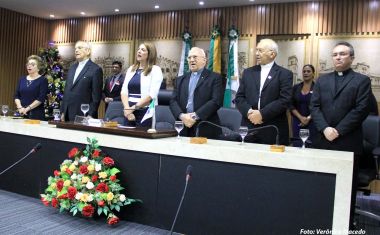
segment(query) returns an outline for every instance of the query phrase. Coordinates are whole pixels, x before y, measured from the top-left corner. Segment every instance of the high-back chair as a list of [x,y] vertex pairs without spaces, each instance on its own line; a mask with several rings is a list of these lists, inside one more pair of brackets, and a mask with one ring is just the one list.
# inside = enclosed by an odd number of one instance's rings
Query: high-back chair
[[[363,131],[363,147],[364,149],[362,158],[360,160],[360,164],[358,176],[358,191],[363,191],[365,196],[371,193],[369,189],[366,189],[373,180],[379,179],[379,167],[378,158],[380,155],[380,116],[370,115],[365,119],[362,125]],[[369,211],[361,210],[360,208],[356,208],[355,212],[360,215],[366,216],[376,220],[380,222],[380,215],[377,215]]]
[[242,140],[238,132],[241,125],[242,120],[242,116],[238,109],[222,107],[217,111],[220,122],[220,125],[227,128],[232,131],[225,130],[227,129],[222,129],[222,135],[219,139],[226,140],[234,141],[238,141]]
[[123,125],[125,120],[123,112],[123,105],[121,101],[114,101],[109,103],[105,114],[105,120],[113,121],[117,121],[118,123]]

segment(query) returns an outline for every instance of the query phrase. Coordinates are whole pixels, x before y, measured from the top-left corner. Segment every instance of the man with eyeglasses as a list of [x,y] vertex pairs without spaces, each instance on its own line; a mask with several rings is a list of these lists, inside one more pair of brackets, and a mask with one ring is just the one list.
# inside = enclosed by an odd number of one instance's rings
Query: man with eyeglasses
[[371,92],[371,84],[368,76],[352,71],[351,66],[355,57],[353,46],[346,42],[339,42],[333,47],[332,58],[335,71],[331,73],[321,76],[317,81],[314,87],[310,105],[311,115],[318,132],[312,142],[315,148],[346,151],[354,152],[354,170],[350,225],[352,225],[354,215],[356,191],[356,179],[359,157],[362,152],[362,145],[363,141],[362,130],[362,123],[369,113],[369,99]]
[[[288,120],[286,112],[291,99],[292,85],[293,76],[292,72],[278,65],[274,61],[278,53],[278,46],[276,42],[270,39],[263,39],[257,44],[256,51],[256,55],[257,65],[244,70],[238,91],[235,98],[236,105],[250,129],[255,128],[259,128],[273,125],[277,127],[279,131],[279,144],[285,145],[289,145],[289,129]],[[275,144],[277,135],[276,131],[273,127],[268,127],[257,131],[257,133],[246,137],[247,142],[251,142],[265,144]]]
[[81,108],[81,104],[89,104],[89,108],[88,115],[94,118],[98,118],[98,108],[101,101],[103,81],[103,73],[102,68],[90,60],[91,52],[90,44],[84,41],[78,41],[75,45],[75,57],[77,62],[72,65],[69,70],[67,75],[64,92],[64,95],[61,108],[61,117],[62,121],[74,121],[76,115],[83,115]]
[[[204,50],[194,46],[189,52],[188,57],[188,63],[191,72],[179,77],[175,80],[173,95],[170,102],[170,108],[175,118],[183,121],[185,127],[182,131],[180,135],[192,137],[195,136],[197,122],[206,120],[219,125],[219,119],[216,111],[222,106],[223,100],[223,93],[222,78],[220,74],[211,71],[205,68],[206,64],[206,56]],[[218,138],[222,131],[212,126],[206,124],[199,127],[200,136],[211,138]]]
[[121,94],[121,89],[123,85],[125,77],[124,74],[121,73],[122,69],[122,63],[119,61],[116,61],[112,62],[112,75],[105,80],[105,82],[103,90],[103,100],[105,103],[105,110],[107,110],[108,104],[113,101],[121,101],[121,97],[120,92]]

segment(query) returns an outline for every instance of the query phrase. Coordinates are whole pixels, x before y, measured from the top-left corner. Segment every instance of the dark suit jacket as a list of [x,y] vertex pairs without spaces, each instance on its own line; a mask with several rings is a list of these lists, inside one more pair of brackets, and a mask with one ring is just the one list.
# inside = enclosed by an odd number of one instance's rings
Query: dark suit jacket
[[114,101],[121,101],[121,97],[120,93],[124,82],[125,76],[122,72],[118,78],[117,82],[115,82],[111,90],[110,90],[109,86],[112,78],[113,76],[108,77],[105,81],[104,87],[103,90],[103,99],[106,97],[113,98]]
[[[371,92],[371,86],[370,79],[366,76],[350,70],[346,75],[339,90],[335,92],[335,72],[324,75],[319,78],[315,84],[311,101],[310,107],[313,121],[318,131],[312,145],[317,148],[337,150],[350,151],[360,154],[362,150],[362,123],[369,113],[369,96]],[[324,137],[323,130],[327,127],[332,127],[338,130],[339,137],[331,142]]]
[[70,67],[66,81],[63,100],[61,110],[61,112],[65,114],[65,121],[74,121],[76,115],[83,115],[83,114],[80,108],[81,104],[85,104],[86,103],[90,105],[90,108],[88,114],[94,118],[98,118],[98,108],[101,100],[102,94],[103,76],[103,72],[101,68],[96,64],[89,60],[85,65],[81,72],[76,79],[73,85],[73,81],[76,69],[78,67],[78,63],[76,63]]
[[[190,136],[194,136],[195,134],[196,125],[201,121],[206,120],[219,125],[219,119],[216,111],[222,106],[223,100],[223,94],[222,79],[221,75],[213,72],[205,68],[200,77],[194,91],[194,110],[200,119],[191,129],[184,128],[181,135]],[[176,81],[172,97],[170,103],[170,108],[175,118],[179,118],[180,113],[187,113],[186,107],[188,99],[188,91],[191,72],[184,75],[177,78]],[[212,127],[206,124],[202,124],[200,128],[200,136],[204,136],[210,138],[217,138],[221,132],[218,128]]]
[[[263,124],[259,125],[253,125],[248,119],[247,115],[249,108],[258,109],[258,104],[260,92],[260,79],[261,66],[257,65],[244,70],[238,91],[236,95],[236,105],[247,123],[249,128],[255,128],[267,125],[275,125],[279,130],[279,140],[280,144],[289,145],[289,130],[288,121],[286,113],[291,98],[292,86],[292,72],[274,63],[263,86],[261,94],[260,110],[263,120]],[[264,129],[250,139],[253,142],[268,144],[274,144],[276,135],[275,130],[268,129]],[[248,141],[250,140],[248,136]]]

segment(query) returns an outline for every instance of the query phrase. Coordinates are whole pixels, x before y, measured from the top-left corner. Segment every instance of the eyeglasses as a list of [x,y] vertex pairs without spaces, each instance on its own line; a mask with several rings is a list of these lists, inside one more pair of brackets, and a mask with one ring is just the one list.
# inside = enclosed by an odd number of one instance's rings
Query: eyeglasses
[[38,64],[34,63],[26,63],[26,66],[36,66]]
[[196,61],[200,58],[205,58],[202,56],[188,56],[187,59],[189,61],[192,59]]

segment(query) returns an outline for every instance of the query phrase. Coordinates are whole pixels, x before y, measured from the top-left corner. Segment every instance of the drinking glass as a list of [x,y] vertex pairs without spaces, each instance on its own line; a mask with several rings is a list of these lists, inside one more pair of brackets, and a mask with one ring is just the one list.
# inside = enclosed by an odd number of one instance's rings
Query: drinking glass
[[300,137],[303,143],[302,148],[303,149],[305,149],[305,143],[308,138],[310,133],[309,134],[309,129],[300,129],[299,133],[299,137]]
[[175,122],[174,126],[178,134],[177,137],[177,139],[180,139],[180,133],[181,131],[184,127],[183,121],[175,121]]
[[60,121],[60,110],[58,109],[53,109],[54,122],[55,121]]
[[7,113],[9,109],[9,106],[7,105],[2,105],[2,112],[5,119]]
[[81,104],[81,110],[83,113],[85,117],[86,115],[86,114],[89,110],[90,107],[89,104]]
[[246,136],[248,133],[248,127],[246,126],[240,126],[239,129],[239,131],[238,131],[242,139],[241,145],[242,144],[244,144],[244,140]]

